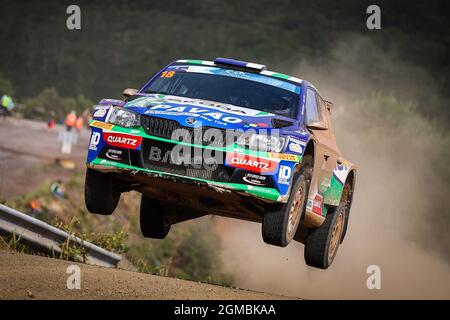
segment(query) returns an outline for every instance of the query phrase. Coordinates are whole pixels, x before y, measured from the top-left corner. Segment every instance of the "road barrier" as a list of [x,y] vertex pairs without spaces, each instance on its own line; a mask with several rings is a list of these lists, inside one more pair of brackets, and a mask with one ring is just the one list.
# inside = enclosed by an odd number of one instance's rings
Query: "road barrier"
[[90,264],[107,267],[116,267],[121,260],[121,256],[111,252],[79,238],[60,229],[54,227],[42,221],[27,215],[19,211],[0,204],[0,234],[7,235],[16,235],[26,244],[34,248],[48,252],[58,256],[61,254],[61,245],[69,241],[73,245],[79,246],[80,248],[84,248],[85,253],[82,258],[80,255],[77,260]]

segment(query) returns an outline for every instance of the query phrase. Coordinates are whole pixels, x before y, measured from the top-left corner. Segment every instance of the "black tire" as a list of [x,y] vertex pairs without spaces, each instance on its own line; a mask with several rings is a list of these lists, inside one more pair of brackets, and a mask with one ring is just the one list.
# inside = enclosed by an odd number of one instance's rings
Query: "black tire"
[[[307,195],[309,190],[309,180],[304,174],[300,174],[296,180],[291,190],[289,199],[286,204],[275,206],[273,210],[266,213],[263,218],[262,227],[262,236],[264,241],[269,244],[282,247],[286,247],[291,242],[295,235],[301,219],[302,214],[305,208]],[[297,195],[300,191],[301,196]],[[290,214],[292,209],[293,213]]]
[[104,173],[87,168],[86,172],[85,183],[85,203],[88,211],[95,214],[108,215],[112,214],[116,207],[120,199],[120,193],[113,192],[113,188],[115,181],[115,173]]
[[327,269],[332,263],[337,253],[338,249],[343,233],[344,226],[346,218],[346,208],[345,203],[342,203],[332,211],[328,213],[326,219],[322,225],[311,232],[306,240],[304,252],[305,263],[310,266],[323,269]]
[[163,207],[161,203],[142,194],[141,198],[140,215],[140,226],[142,235],[147,238],[164,239],[167,235],[170,230],[171,225],[168,221]]

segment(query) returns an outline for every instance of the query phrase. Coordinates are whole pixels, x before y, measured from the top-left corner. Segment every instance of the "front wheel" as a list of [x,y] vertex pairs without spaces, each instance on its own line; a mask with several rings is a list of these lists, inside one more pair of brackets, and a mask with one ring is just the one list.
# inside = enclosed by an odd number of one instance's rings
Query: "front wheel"
[[120,199],[120,193],[113,190],[113,188],[115,181],[115,173],[105,173],[93,170],[88,168],[86,171],[85,184],[85,203],[88,211],[95,214],[108,215],[112,214],[116,207]]
[[327,269],[333,261],[336,255],[343,233],[346,216],[346,208],[345,203],[342,203],[332,211],[328,213],[325,222],[319,227],[313,230],[306,240],[304,252],[305,263],[310,266],[323,269]]
[[305,175],[301,174],[292,188],[288,202],[281,206],[279,206],[274,210],[267,212],[264,216],[262,224],[262,233],[263,239],[266,243],[282,247],[286,247],[291,242],[295,235],[301,218],[302,213],[305,207],[305,200],[308,194],[309,182],[305,177]]

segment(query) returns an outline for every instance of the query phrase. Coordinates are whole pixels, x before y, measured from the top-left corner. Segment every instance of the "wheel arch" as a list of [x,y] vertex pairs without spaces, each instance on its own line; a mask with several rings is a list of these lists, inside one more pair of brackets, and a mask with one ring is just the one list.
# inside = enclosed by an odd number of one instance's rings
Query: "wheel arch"
[[311,138],[307,143],[302,153],[302,157],[301,160],[296,166],[294,175],[297,175],[300,171],[300,170],[306,166],[310,166],[312,167],[314,166],[315,152],[315,143],[314,139]]
[[341,197],[341,202],[345,202],[346,210],[345,222],[340,241],[341,244],[346,236],[349,221],[350,209],[351,209],[354,191],[355,186],[356,182],[356,170],[353,168],[348,172],[344,185]]

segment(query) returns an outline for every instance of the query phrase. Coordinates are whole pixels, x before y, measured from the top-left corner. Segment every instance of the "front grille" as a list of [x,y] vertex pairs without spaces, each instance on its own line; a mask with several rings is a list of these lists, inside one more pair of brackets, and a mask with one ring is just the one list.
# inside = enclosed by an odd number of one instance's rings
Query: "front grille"
[[[206,126],[201,127],[202,132],[200,136],[194,133],[197,129],[180,125],[177,121],[150,116],[142,116],[142,126],[147,134],[154,136],[168,139],[172,139],[173,132],[178,129],[184,129],[177,136],[185,142],[189,142],[194,143],[194,139],[201,138],[204,145],[208,145],[222,147],[226,144],[234,143],[240,135],[242,133],[231,130],[227,130]],[[200,144],[196,139],[194,144]],[[185,136],[189,134],[189,139]]]
[[174,130],[182,128],[182,127],[177,121],[166,119],[148,116],[142,116],[142,125],[146,133],[150,135],[170,139]]
[[147,169],[170,173],[195,178],[220,182],[227,182],[234,172],[234,168],[225,167],[223,164],[223,157],[222,153],[212,154],[212,156],[217,156],[218,164],[210,165],[205,164],[202,158],[198,158],[198,162],[194,161],[194,156],[202,155],[203,149],[192,147],[183,150],[190,152],[188,154],[193,156],[186,157],[187,163],[178,164],[173,158],[171,153],[173,148],[176,144],[148,139],[144,139],[141,154],[142,152],[142,159],[143,167]]

